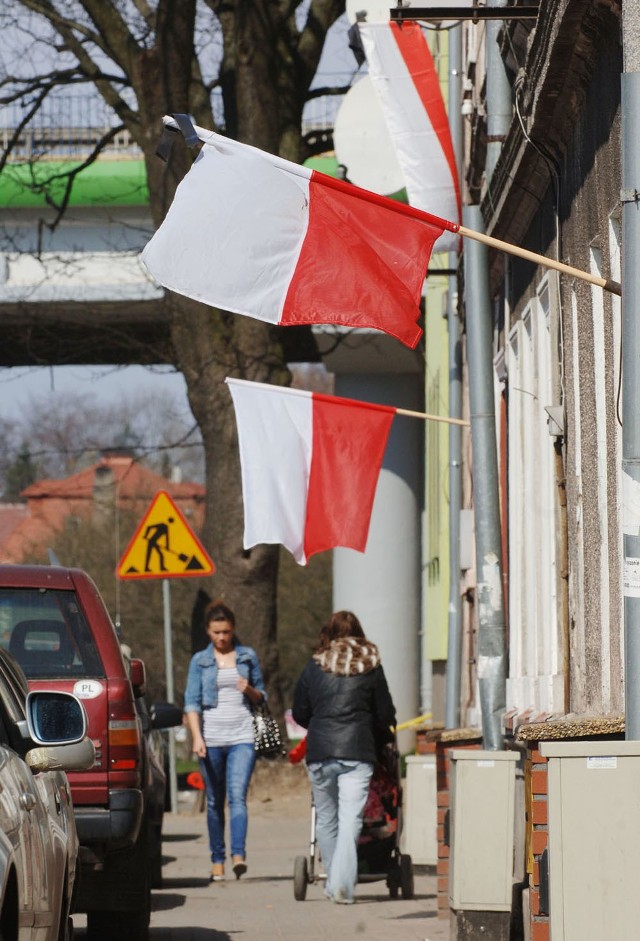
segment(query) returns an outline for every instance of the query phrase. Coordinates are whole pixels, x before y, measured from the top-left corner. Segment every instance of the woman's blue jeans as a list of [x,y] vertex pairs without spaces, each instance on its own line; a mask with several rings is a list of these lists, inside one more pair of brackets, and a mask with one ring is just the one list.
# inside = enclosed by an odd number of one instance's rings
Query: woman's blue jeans
[[247,817],[246,795],[256,759],[253,742],[227,746],[207,747],[207,757],[199,760],[206,788],[207,818],[212,863],[224,863],[226,855],[225,848],[225,798],[228,799],[229,808],[231,855],[245,857],[246,853]]
[[329,759],[324,761],[309,763],[308,769],[316,812],[316,835],[327,876],[325,892],[329,897],[343,901],[352,901],[358,873],[357,844],[362,829],[364,808],[366,804],[373,767],[371,763],[337,759]]

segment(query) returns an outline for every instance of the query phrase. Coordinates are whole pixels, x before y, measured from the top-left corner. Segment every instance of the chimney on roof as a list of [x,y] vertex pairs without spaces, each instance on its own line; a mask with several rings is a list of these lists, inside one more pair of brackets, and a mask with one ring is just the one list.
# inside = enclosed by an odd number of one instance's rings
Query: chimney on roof
[[112,468],[106,463],[97,465],[94,473],[93,494],[93,515],[95,520],[104,519],[113,510],[115,499],[115,480]]

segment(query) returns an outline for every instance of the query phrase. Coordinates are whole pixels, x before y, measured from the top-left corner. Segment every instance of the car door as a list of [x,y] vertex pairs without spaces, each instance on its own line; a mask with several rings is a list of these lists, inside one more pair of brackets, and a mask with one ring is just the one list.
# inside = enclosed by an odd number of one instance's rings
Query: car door
[[38,796],[38,807],[34,809],[34,815],[37,822],[45,865],[41,867],[39,887],[40,897],[34,899],[34,908],[40,912],[39,916],[43,923],[51,919],[55,920],[60,907],[64,886],[64,875],[67,862],[69,834],[68,815],[72,813],[69,788],[63,773],[53,771],[33,775],[33,783]]
[[34,861],[32,833],[30,812],[27,807],[28,802],[24,798],[24,789],[21,777],[21,760],[11,748],[7,731],[6,717],[0,701],[0,828],[11,846],[17,872],[20,913],[20,923],[23,927],[32,922],[30,915],[33,903]]
[[25,746],[19,727],[25,720],[24,707],[20,692],[15,688],[11,677],[6,674],[0,664],[0,736],[4,761],[0,773],[0,778],[7,801],[13,807],[13,821],[6,824],[10,827],[10,838],[13,844],[19,883],[19,920],[22,930],[31,941],[44,941],[51,937],[53,917],[52,864],[52,846],[49,830],[48,810],[35,777],[21,756]]

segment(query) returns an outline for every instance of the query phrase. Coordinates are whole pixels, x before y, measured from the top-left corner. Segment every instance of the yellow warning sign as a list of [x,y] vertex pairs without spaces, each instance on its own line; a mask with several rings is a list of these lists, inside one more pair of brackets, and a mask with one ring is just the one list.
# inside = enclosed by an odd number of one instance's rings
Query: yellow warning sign
[[214,563],[190,528],[183,515],[167,492],[158,491],[122,557],[115,572],[120,579],[187,577],[211,575],[215,570]]

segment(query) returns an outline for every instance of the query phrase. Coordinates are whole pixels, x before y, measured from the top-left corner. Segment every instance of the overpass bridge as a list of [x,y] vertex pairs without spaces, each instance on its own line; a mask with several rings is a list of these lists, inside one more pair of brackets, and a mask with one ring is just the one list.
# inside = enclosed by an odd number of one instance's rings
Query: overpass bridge
[[[105,128],[72,122],[55,128],[48,124],[24,130],[0,178],[0,366],[167,362],[170,353],[168,323],[161,303],[162,291],[146,276],[137,256],[153,231],[148,205],[148,194],[143,159],[124,133],[118,136],[100,159],[77,175],[66,212],[59,221],[54,203],[62,201],[66,181],[58,174],[74,169],[86,159]],[[3,128],[5,146],[10,128]]]
[[[152,281],[139,261],[139,253],[153,233],[144,163],[141,154],[125,130],[117,133],[98,159],[76,176],[67,208],[60,219],[57,207],[63,199],[66,182],[62,174],[81,166],[110,127],[110,116],[92,98],[68,96],[60,113],[47,113],[21,132],[17,142],[12,142],[11,155],[0,176],[0,366],[88,364],[158,364],[172,360],[168,316],[162,303],[163,291]],[[302,132],[317,151],[330,147],[333,115],[327,101],[318,98],[306,115]],[[21,116],[7,109],[0,137],[6,150]],[[300,330],[286,338],[291,343]]]

